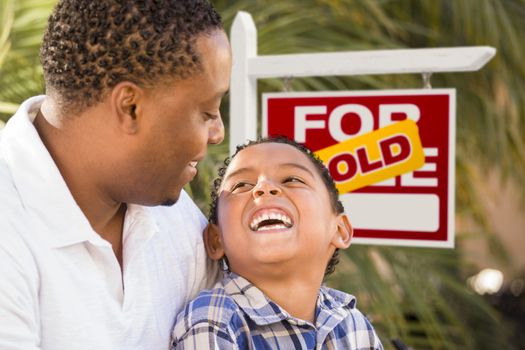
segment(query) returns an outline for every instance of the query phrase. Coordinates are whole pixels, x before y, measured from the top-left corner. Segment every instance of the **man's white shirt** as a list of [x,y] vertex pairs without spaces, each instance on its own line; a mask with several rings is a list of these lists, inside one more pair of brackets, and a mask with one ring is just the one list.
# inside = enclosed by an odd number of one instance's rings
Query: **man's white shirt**
[[170,334],[176,315],[183,305],[201,289],[216,281],[217,267],[207,262],[202,240],[202,232],[207,220],[186,193],[182,192],[179,200],[173,207],[145,207],[129,204],[124,223],[122,274],[111,245],[94,231],[74,200],[56,166],[39,137],[32,123],[44,96],[28,99],[0,132],[0,350],[19,349],[98,349],[169,349]]

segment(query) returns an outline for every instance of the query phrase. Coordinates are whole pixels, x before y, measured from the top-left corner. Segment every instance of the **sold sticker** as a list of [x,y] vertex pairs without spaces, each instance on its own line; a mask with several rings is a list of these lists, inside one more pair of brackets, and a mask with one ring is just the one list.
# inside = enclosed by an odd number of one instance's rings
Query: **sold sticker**
[[424,165],[425,157],[419,134],[418,127],[414,121],[407,119],[376,130],[323,149],[315,152],[328,168],[340,193],[345,193],[418,169]]

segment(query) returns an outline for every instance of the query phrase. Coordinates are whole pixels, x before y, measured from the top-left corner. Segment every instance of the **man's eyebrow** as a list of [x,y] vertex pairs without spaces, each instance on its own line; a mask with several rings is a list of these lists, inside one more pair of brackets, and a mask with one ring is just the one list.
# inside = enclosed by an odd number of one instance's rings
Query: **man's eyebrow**
[[222,99],[227,96],[228,96],[230,91],[229,90],[228,88],[227,90],[221,91],[218,92],[214,97],[214,99]]
[[210,98],[203,102],[208,103],[214,103],[218,101],[219,100],[221,100],[229,94],[229,90],[223,90],[225,91],[220,91],[214,95]]

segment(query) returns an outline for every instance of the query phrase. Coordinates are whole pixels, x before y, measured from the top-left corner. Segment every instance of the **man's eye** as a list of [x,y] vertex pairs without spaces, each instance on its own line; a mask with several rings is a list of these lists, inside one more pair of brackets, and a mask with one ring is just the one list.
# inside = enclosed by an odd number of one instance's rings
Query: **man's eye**
[[283,182],[284,183],[304,183],[302,184],[306,183],[301,179],[297,177],[293,176],[288,176],[290,177],[285,178]]
[[234,184],[231,189],[230,191],[233,192],[237,190],[239,191],[251,189],[249,188],[253,187],[253,185],[247,182],[239,182],[235,184]]
[[219,118],[220,115],[215,113],[211,113],[205,112],[202,114],[204,115],[204,119],[207,120],[214,120],[218,118]]

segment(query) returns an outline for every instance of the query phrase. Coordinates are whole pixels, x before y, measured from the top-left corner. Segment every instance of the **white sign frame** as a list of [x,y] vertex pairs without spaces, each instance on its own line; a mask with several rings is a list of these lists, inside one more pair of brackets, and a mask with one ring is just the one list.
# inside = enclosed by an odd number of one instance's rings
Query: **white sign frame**
[[[257,30],[251,14],[239,10],[234,20],[230,35],[233,57],[230,91],[230,137],[229,146],[230,154],[234,153],[238,145],[257,138],[257,80],[262,78],[319,76],[393,74],[418,73],[426,77],[433,73],[442,72],[463,72],[480,70],[496,53],[496,49],[490,46],[402,49],[344,52],[273,55],[261,56],[257,54]],[[364,239],[360,243],[367,243]],[[389,245],[396,245],[390,241]]]

